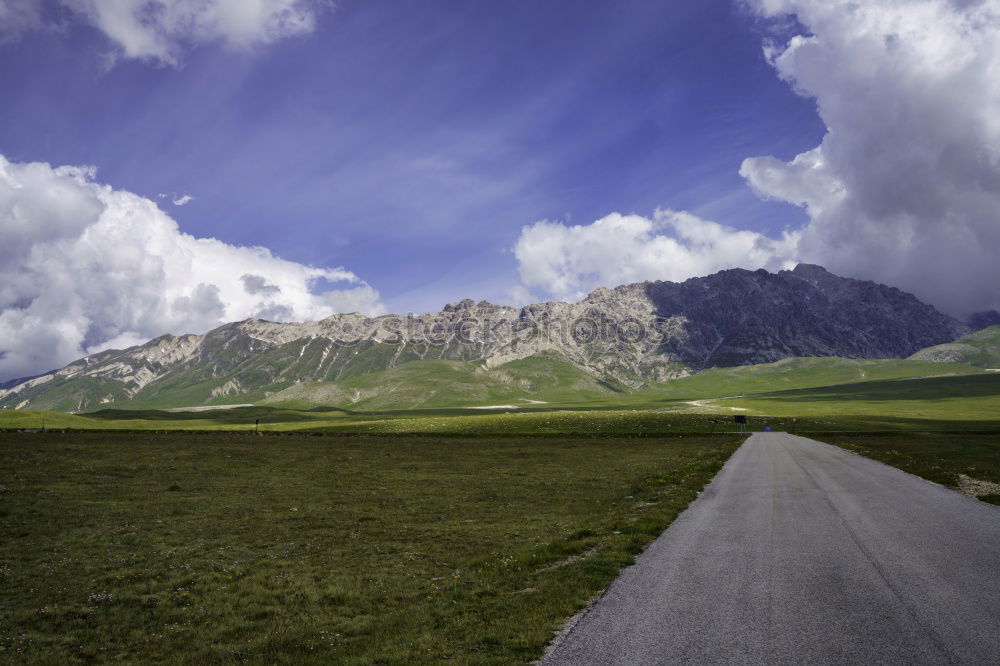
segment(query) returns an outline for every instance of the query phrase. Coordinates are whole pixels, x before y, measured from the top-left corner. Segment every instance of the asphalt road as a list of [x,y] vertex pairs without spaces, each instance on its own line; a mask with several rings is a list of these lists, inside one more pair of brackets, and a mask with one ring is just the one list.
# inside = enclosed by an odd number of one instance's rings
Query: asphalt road
[[704,492],[621,576],[548,654],[543,664],[890,664],[1000,664],[1000,509],[836,447],[781,433],[755,434],[738,450]]

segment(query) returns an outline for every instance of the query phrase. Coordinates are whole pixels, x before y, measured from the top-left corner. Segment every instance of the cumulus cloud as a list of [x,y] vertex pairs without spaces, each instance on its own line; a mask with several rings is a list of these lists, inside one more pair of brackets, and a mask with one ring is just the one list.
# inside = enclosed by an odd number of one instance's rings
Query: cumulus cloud
[[172,203],[176,206],[183,206],[191,202],[195,198],[187,193],[183,195],[172,199]]
[[[514,250],[523,284],[559,299],[578,300],[598,286],[611,286],[645,280],[680,280],[733,267],[780,269],[794,266],[798,234],[786,233],[778,241],[752,231],[738,230],[682,212],[658,209],[651,218],[637,215],[611,214],[591,224],[570,226],[560,222],[540,221],[523,228]],[[513,298],[523,299],[525,293],[522,288],[511,292]]]
[[782,44],[766,44],[764,52],[779,76],[799,94],[814,99],[828,131],[821,144],[786,161],[770,156],[747,158],[739,172],[759,195],[805,208],[811,221],[802,229],[777,241],[699,221],[690,223],[695,230],[712,230],[708,239],[694,242],[672,223],[665,237],[656,228],[663,220],[612,215],[589,226],[571,227],[545,221],[525,228],[516,251],[524,283],[566,298],[599,283],[611,284],[649,277],[681,279],[727,266],[766,267],[799,259],[823,265],[837,273],[887,283],[904,289],[954,315],[1000,307],[1000,59],[1000,1],[989,0],[739,0],[764,17],[786,27],[799,24],[807,31]]
[[786,162],[769,156],[746,159],[740,172],[761,195],[805,207],[811,221],[801,234],[800,255],[840,273],[877,280],[906,289],[957,315],[1000,306],[1000,85],[1000,3],[991,0],[754,0],[750,4],[764,17],[780,20],[794,16],[808,32],[779,45],[769,44],[764,51],[779,75],[800,94],[814,98],[828,132],[820,145]]
[[[219,42],[232,49],[247,49],[313,30],[319,14],[333,5],[328,0],[49,0],[49,4],[65,8],[100,31],[114,47],[113,56],[151,61],[160,64],[176,64],[184,47],[204,43]],[[46,0],[0,0],[0,37],[16,35],[21,32],[44,26],[41,9]]]
[[55,167],[42,163],[12,163],[0,155],[0,301],[0,378],[23,376],[55,368],[96,350],[133,345],[164,333],[202,332],[224,322],[256,317],[277,320],[314,320],[344,311],[383,312],[377,291],[343,268],[316,268],[280,259],[263,247],[236,247],[214,239],[193,237],[180,231],[176,223],[148,199],[95,182],[93,167]]
[[243,283],[245,292],[252,295],[261,294],[275,294],[280,293],[280,287],[269,283],[264,276],[252,274],[243,274],[240,279]]

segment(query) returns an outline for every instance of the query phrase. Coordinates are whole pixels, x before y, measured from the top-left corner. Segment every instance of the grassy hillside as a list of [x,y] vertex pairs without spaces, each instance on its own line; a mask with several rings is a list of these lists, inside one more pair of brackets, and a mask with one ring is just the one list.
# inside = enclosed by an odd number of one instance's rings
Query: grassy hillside
[[631,397],[637,401],[715,398],[870,381],[948,375],[967,375],[981,372],[981,370],[967,365],[908,360],[862,360],[831,357],[789,358],[773,363],[707,370],[685,378],[675,380],[636,392]]
[[959,339],[954,342],[926,348],[909,357],[915,360],[926,360],[966,364],[983,368],[1000,369],[1000,326],[991,326]]
[[834,417],[843,415],[885,417],[902,417],[924,419],[989,420],[1000,418],[1000,373],[864,382],[806,389],[773,392],[739,398],[703,401],[698,407],[708,410],[718,410],[722,412],[780,416]]
[[120,383],[102,378],[86,377],[70,380],[60,377],[51,380],[6,398],[3,406],[7,409],[14,409],[28,403],[33,410],[75,411],[84,406],[96,406],[103,402],[111,404],[128,401],[128,396]]
[[[793,358],[769,364],[710,370],[632,393],[590,375],[559,357],[540,356],[524,359],[490,370],[468,363],[449,361],[414,361],[386,371],[354,377],[338,383],[298,383],[269,396],[260,396],[258,406],[188,412],[146,409],[103,410],[90,418],[49,412],[46,417],[49,428],[220,429],[250,429],[259,418],[266,429],[329,429],[352,432],[499,432],[585,432],[589,431],[647,432],[670,427],[668,414],[732,415],[736,413],[780,417],[878,416],[937,419],[993,419],[1000,411],[1000,374],[985,373],[973,366],[913,360],[856,360],[833,358]],[[0,428],[38,428],[42,413],[0,409]]]
[[624,388],[596,378],[558,356],[539,355],[511,362],[489,371],[476,364],[451,361],[413,361],[388,370],[366,374],[335,383],[303,382],[265,397],[260,403],[300,408],[324,405],[347,407],[353,410],[377,410],[411,408],[434,408],[464,406],[491,406],[506,404],[525,406],[538,403],[603,400],[623,392]]
[[835,358],[793,358],[767,364],[710,370],[634,392],[591,376],[562,358],[551,356],[536,356],[509,363],[492,370],[486,370],[473,364],[443,361],[415,361],[389,370],[356,377],[337,383],[303,382],[264,398],[260,403],[295,408],[304,408],[327,405],[361,411],[507,405],[527,407],[541,403],[557,406],[630,407],[655,407],[663,402],[732,396],[866,381],[944,375],[962,375],[980,373],[980,369],[966,365],[904,360],[859,360]]
[[[389,359],[372,356],[386,353],[385,345],[355,350],[350,359],[340,359],[336,374],[328,368],[327,347],[312,341],[297,341],[257,354],[242,337],[235,348],[207,346],[207,358],[177,367],[129,397],[122,383],[99,377],[57,378],[1,399],[0,407],[89,412],[99,408],[157,409],[213,405],[264,404],[298,408],[332,406],[360,410],[373,410],[539,404],[618,406],[650,404],[671,400],[715,398],[865,381],[980,372],[981,368],[966,364],[941,362],[941,354],[928,352],[932,358],[905,360],[860,360],[837,358],[790,358],[775,363],[714,369],[636,391],[583,369],[556,353],[536,355],[489,369],[472,360],[411,359],[402,354],[389,369],[372,371],[389,363]],[[1000,326],[969,337],[958,347],[978,350],[976,356],[965,354],[980,365],[992,365],[991,341],[1000,336]]]

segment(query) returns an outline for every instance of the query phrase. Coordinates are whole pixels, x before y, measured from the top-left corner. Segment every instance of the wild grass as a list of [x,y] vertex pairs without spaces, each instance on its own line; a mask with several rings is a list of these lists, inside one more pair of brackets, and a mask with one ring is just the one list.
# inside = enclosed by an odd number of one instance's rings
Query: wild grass
[[760,416],[785,417],[797,416],[810,418],[871,417],[906,418],[965,421],[994,420],[1000,416],[1000,373],[949,376],[860,382],[795,390],[777,391],[727,399],[705,400],[699,407],[704,411],[726,411]]
[[772,363],[733,367],[708,369],[693,375],[654,386],[637,392],[633,397],[637,399],[686,400],[729,397],[866,382],[948,375],[967,375],[983,372],[978,368],[961,364],[911,360],[884,359],[880,360],[850,359],[835,357],[791,357]]
[[[959,489],[961,475],[988,482],[1000,483],[1000,429],[989,431],[929,432],[907,432],[827,433],[813,436],[822,441],[848,449],[945,486]],[[994,493],[986,492],[977,496],[985,501],[1000,505],[1000,498]]]
[[830,432],[967,431],[1000,429],[999,412],[986,407],[980,411],[965,407],[966,420],[947,418],[961,410],[936,410],[939,418],[913,415],[920,410],[901,408],[890,410],[871,409],[868,415],[839,414],[825,402],[820,402],[827,414],[808,416],[809,409],[788,409],[785,415],[758,414],[751,411],[713,413],[707,406],[698,410],[595,408],[535,408],[497,412],[465,409],[391,410],[376,412],[357,412],[320,408],[304,411],[262,406],[198,412],[170,412],[154,410],[107,410],[85,415],[19,410],[0,410],[0,431],[40,430],[43,422],[48,430],[159,432],[178,431],[209,432],[316,433],[394,437],[412,435],[450,437],[555,437],[566,436],[609,437],[653,437],[736,433],[734,414],[745,415],[749,432],[770,429],[804,434]]
[[538,657],[555,629],[599,591],[694,498],[741,441],[734,435],[639,438],[549,437],[347,437],[294,434],[90,432],[0,434],[0,660],[12,663],[340,663],[524,663]]

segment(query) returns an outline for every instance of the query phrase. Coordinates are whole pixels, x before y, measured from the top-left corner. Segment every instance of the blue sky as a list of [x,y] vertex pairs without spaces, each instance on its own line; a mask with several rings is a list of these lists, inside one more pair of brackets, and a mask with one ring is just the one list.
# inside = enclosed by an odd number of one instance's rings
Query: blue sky
[[596,287],[659,279],[678,281],[728,268],[781,270],[804,260],[842,275],[894,285],[956,317],[1000,307],[1000,4],[995,0],[503,0],[0,0],[0,380],[45,371],[103,349],[131,346],[165,333],[202,333],[223,323],[255,317],[279,321],[317,320],[341,312],[426,312],[467,297],[517,305],[544,299],[578,300]]
[[[585,225],[612,212],[650,214],[658,207],[687,210],[717,222],[773,235],[807,221],[801,209],[755,196],[737,171],[745,156],[769,154],[788,159],[819,142],[825,130],[812,100],[797,96],[764,59],[761,42],[768,36],[761,21],[727,0],[684,2],[550,0],[546,2],[342,0],[334,12],[322,14],[314,31],[247,52],[205,43],[185,51],[177,67],[124,58],[106,71],[107,37],[83,22],[69,21],[62,32],[37,32],[0,46],[0,149],[10,160],[97,166],[99,181],[158,200],[185,232],[234,244],[267,246],[283,259],[319,266],[344,266],[377,288],[390,311],[429,310],[463,297],[502,299],[518,277],[511,250],[523,226],[544,218]],[[195,199],[181,209],[156,196],[160,193],[191,194]]]

